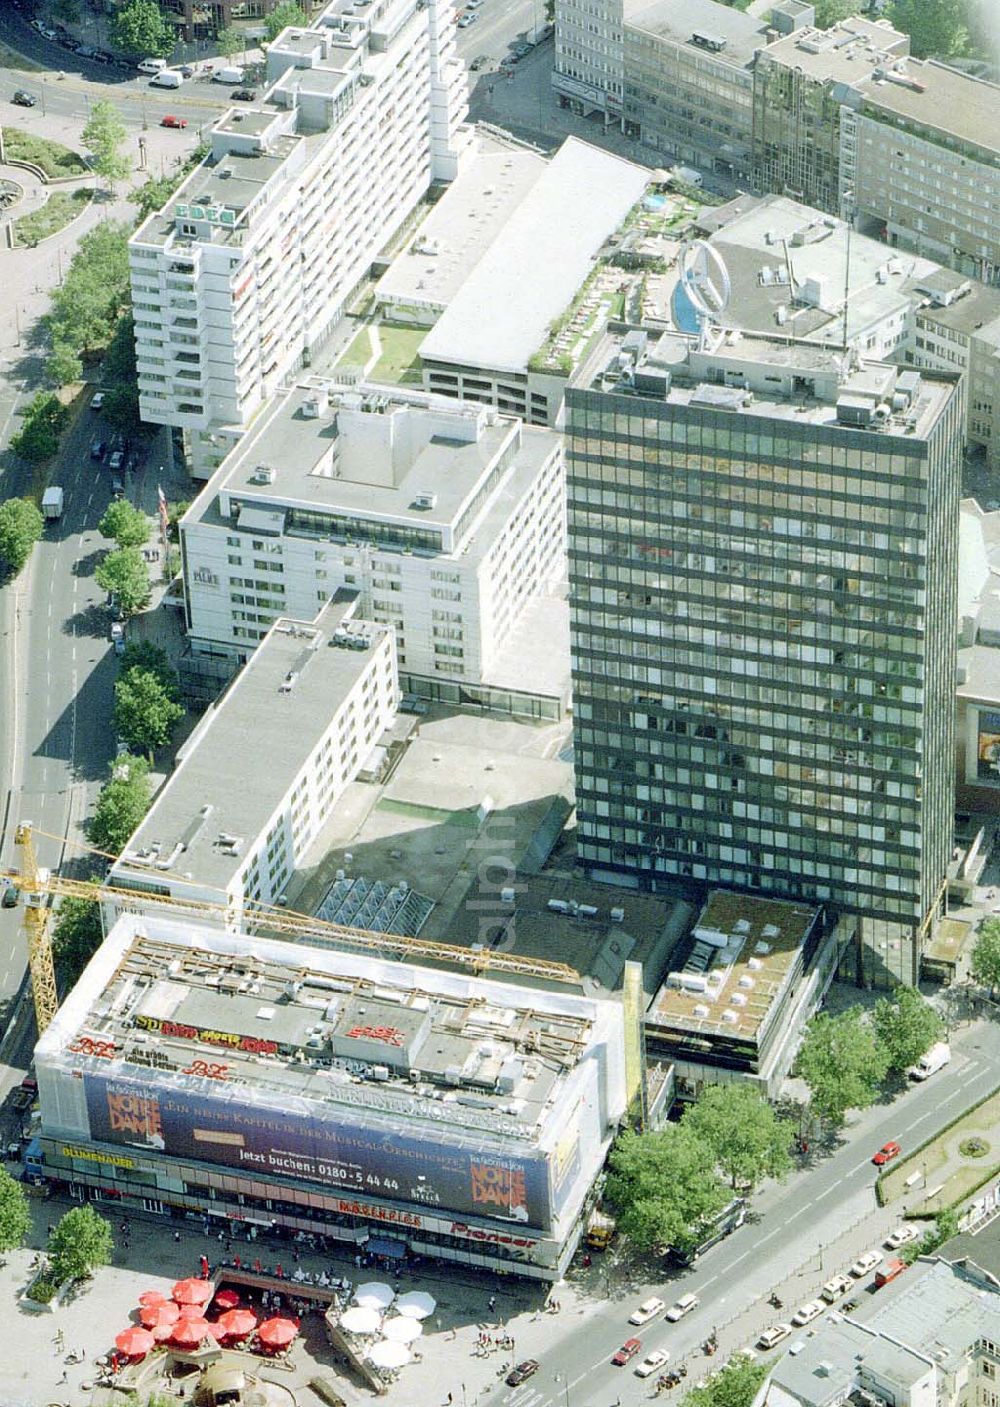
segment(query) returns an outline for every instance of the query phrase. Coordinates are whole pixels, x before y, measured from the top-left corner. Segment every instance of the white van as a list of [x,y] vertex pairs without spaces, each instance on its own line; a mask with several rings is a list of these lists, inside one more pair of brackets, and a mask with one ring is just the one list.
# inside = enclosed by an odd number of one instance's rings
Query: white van
[[945,1042],[938,1042],[932,1046],[916,1064],[908,1069],[907,1073],[912,1080],[923,1081],[949,1063],[951,1057],[950,1046]]
[[150,86],[173,89],[179,88],[184,82],[183,76],[178,70],[164,69],[150,80]]
[[139,72],[146,75],[154,75],[158,74],[167,68],[167,60],[160,58],[147,58],[140,62],[137,66]]
[[244,71],[241,67],[230,66],[217,69],[212,76],[214,82],[229,84],[229,85],[240,84],[244,83]]

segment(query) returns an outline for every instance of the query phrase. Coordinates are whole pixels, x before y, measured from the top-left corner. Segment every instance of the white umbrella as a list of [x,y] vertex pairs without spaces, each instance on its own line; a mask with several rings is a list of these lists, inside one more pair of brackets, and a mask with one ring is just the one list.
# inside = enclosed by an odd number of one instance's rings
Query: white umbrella
[[390,1319],[383,1324],[382,1331],[385,1339],[404,1344],[409,1344],[421,1336],[423,1331],[422,1324],[410,1317],[401,1316]]
[[411,1355],[409,1348],[403,1344],[385,1340],[381,1340],[373,1346],[368,1355],[369,1361],[379,1368],[392,1369],[401,1368],[410,1361]]
[[413,1291],[403,1295],[396,1301],[395,1308],[399,1314],[415,1319],[425,1319],[434,1313],[436,1306],[436,1301],[431,1295],[420,1291]]
[[384,1310],[391,1304],[395,1297],[392,1287],[382,1282],[369,1282],[357,1287],[353,1295],[354,1302],[363,1307]]
[[341,1317],[340,1326],[348,1332],[361,1335],[373,1334],[378,1333],[381,1321],[379,1313],[376,1309],[367,1307],[351,1307]]

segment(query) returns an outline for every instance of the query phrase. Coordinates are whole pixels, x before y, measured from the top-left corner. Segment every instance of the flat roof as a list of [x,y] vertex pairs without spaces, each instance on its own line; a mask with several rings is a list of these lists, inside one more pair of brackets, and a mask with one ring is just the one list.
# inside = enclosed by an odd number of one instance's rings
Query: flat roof
[[[801,1350],[795,1354],[785,1353],[772,1368],[767,1400],[785,1402],[787,1394],[802,1407],[825,1407],[829,1404],[843,1403],[866,1369],[897,1384],[914,1384],[932,1372],[931,1362],[903,1344],[895,1344],[847,1319],[820,1320],[809,1336],[803,1336]],[[772,1384],[779,1392],[771,1394]]]
[[909,82],[872,78],[858,86],[865,100],[865,110],[882,111],[904,119],[933,141],[935,132],[942,132],[980,149],[989,164],[1000,167],[1000,86],[962,72],[937,61],[909,59],[900,71]]
[[[752,61],[757,50],[765,45],[769,25],[765,20],[713,0],[639,0],[626,4],[624,24],[628,28],[639,29],[680,44],[688,45],[693,50],[719,62],[745,67]],[[709,47],[692,39],[695,34],[720,42],[721,48]]]
[[516,210],[549,166],[540,154],[514,148],[481,151],[461,168],[458,175],[375,286],[377,301],[408,303],[421,307],[442,308],[447,305],[493,243]]
[[943,1260],[931,1262],[919,1261],[905,1275],[885,1287],[869,1303],[863,1303],[853,1315],[863,1326],[914,1347],[933,1360],[945,1372],[961,1363],[972,1345],[981,1337],[996,1342],[1000,1331],[1000,1294],[986,1289]]
[[[371,663],[372,651],[389,634],[386,625],[352,620],[358,594],[343,587],[312,622],[278,619],[225,694],[188,741],[182,758],[111,871],[111,878],[180,881],[190,873],[192,884],[225,891],[247,859],[248,847],[259,837],[341,703]],[[366,649],[340,648],[330,644],[345,625],[371,642]],[[252,737],[253,755],[267,765],[252,765],[247,748]],[[222,837],[236,838],[237,846],[229,845]]]
[[198,928],[156,915],[121,915],[56,1019],[51,1055],[60,1069],[92,1068],[92,1057],[71,1054],[81,1036],[114,1043],[117,1075],[141,1074],[151,1088],[202,1093],[205,1080],[189,1069],[197,1057],[224,1061],[226,1101],[244,1109],[284,1102],[298,1113],[307,1108],[319,1120],[352,1110],[358,1121],[396,1126],[430,1125],[453,1137],[464,1130],[490,1143],[539,1145],[549,1123],[565,1120],[559,1101],[587,1075],[597,1047],[612,1068],[619,1058],[607,1045],[620,1021],[612,1003],[567,992],[555,992],[267,938]]
[[799,70],[815,80],[854,84],[866,78],[887,54],[906,54],[909,49],[909,37],[895,30],[885,21],[876,21],[854,16],[824,30],[811,26],[802,27],[768,45],[763,51],[764,61]]
[[671,957],[673,968],[646,1013],[648,1025],[710,1036],[755,1040],[787,978],[802,946],[816,924],[820,910],[797,903],[716,889],[709,895],[693,927]]
[[591,270],[601,248],[645,190],[650,173],[631,162],[572,138],[568,138],[473,270],[422,344],[420,354],[423,361],[440,361],[523,373],[531,356],[543,345],[551,325],[566,309]]

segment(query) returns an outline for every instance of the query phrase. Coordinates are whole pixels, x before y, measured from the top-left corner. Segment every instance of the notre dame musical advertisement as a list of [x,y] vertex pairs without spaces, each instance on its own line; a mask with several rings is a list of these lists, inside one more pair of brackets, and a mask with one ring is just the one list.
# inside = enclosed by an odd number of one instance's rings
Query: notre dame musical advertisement
[[84,1077],[91,1138],[98,1142],[134,1147],[226,1166],[261,1176],[284,1176],[312,1181],[350,1192],[400,1201],[547,1230],[551,1219],[548,1166],[543,1156],[509,1157],[486,1148],[448,1144],[446,1128],[436,1127],[420,1138],[377,1126],[359,1110],[355,1122],[343,1113],[318,1108],[312,1113],[253,1107],[223,1085],[219,1097],[173,1089],[152,1081],[134,1081],[88,1073]]

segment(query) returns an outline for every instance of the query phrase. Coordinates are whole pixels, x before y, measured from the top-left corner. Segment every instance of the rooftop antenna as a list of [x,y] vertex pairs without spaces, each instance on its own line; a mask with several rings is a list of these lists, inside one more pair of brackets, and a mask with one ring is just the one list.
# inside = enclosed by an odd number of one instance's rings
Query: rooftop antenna
[[697,316],[699,328],[699,350],[706,349],[710,327],[719,326],[719,321],[728,306],[731,295],[731,283],[728,270],[718,250],[707,241],[699,239],[686,244],[681,253],[679,278],[681,285]]

